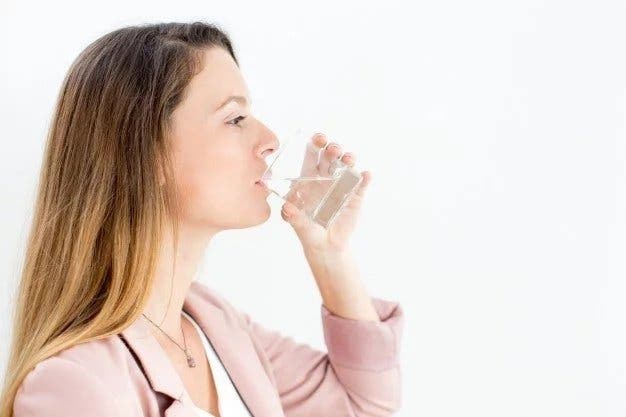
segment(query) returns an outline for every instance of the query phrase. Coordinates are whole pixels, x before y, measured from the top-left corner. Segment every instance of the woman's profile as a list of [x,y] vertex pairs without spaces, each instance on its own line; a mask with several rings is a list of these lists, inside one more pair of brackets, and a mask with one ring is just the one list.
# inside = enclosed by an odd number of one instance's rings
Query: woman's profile
[[[327,351],[321,351],[263,326],[208,286],[193,279],[211,238],[221,231],[253,227],[269,219],[268,190],[258,181],[267,167],[265,160],[279,145],[276,135],[250,112],[250,97],[228,34],[215,25],[197,22],[136,25],[117,29],[89,44],[72,63],[61,88],[47,139],[25,259],[16,295],[12,339],[0,407],[1,417],[158,416],[178,417],[389,416],[401,408],[399,358],[404,315],[399,303],[369,296],[360,278],[349,244],[371,176],[366,170],[358,189],[329,228],[321,227],[287,201],[280,214],[297,235],[321,295],[320,315]],[[334,160],[353,165],[357,156],[318,133],[310,141],[317,170],[327,171]]]

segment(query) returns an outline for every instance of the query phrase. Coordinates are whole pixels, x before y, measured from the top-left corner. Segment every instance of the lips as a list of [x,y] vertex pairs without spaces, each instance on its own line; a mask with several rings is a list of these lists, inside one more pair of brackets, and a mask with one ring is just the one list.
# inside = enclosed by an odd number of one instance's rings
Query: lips
[[258,187],[266,192],[269,192],[269,189],[265,182],[262,180],[257,180],[255,183],[254,188]]
[[271,179],[272,177],[272,173],[271,168],[269,171],[265,172],[263,176],[260,178],[256,180],[255,184],[260,184],[264,185],[264,179]]

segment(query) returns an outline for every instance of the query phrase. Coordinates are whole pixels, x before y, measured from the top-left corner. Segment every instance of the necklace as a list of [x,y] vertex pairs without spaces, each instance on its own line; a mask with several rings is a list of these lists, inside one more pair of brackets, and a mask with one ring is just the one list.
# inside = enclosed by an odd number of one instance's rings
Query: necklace
[[149,318],[145,314],[141,314],[147,319],[155,326],[173,342],[178,347],[185,353],[187,361],[188,367],[196,367],[196,363],[194,359],[191,355],[191,353],[187,347],[184,332],[182,328],[182,322],[181,325],[181,332],[183,335],[184,344],[184,348],[182,347],[171,337],[163,330],[162,330],[160,326],[155,323]]

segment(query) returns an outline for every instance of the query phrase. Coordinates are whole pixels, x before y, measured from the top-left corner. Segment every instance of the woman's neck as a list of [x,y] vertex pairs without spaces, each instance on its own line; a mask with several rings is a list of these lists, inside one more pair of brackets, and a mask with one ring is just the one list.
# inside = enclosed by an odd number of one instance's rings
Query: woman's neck
[[176,256],[175,270],[173,270],[174,262],[174,250],[172,233],[168,231],[164,236],[155,273],[154,285],[148,302],[143,312],[148,318],[158,325],[165,332],[176,340],[182,341],[181,327],[182,315],[182,308],[191,283],[195,278],[196,271],[204,255],[206,248],[214,234],[197,228],[187,227],[181,224],[178,249]]

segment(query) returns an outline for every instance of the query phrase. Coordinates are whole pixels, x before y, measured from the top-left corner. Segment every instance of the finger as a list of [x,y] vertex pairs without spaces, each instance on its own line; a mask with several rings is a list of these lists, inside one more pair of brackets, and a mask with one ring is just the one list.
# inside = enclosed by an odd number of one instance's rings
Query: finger
[[322,133],[316,133],[313,138],[312,140],[315,145],[319,148],[324,148],[328,143],[328,138]]
[[362,179],[356,189],[355,194],[359,196],[359,197],[363,197],[368,187],[371,182],[372,176],[370,171],[363,171],[361,174]]
[[320,151],[324,148],[328,141],[325,135],[321,133],[316,133],[307,143],[304,157],[301,172],[301,176],[315,176],[316,174]]
[[283,205],[281,211],[281,217],[292,226],[297,233],[305,227],[306,216],[305,213],[289,201],[286,201]]
[[355,158],[353,154],[348,152],[345,152],[340,158],[341,162],[346,165],[352,167],[354,166],[355,162]]
[[318,170],[320,175],[325,176],[330,176],[331,174],[329,171],[331,161],[337,160],[342,153],[341,146],[334,142],[329,142],[325,149],[324,149],[320,155],[320,159],[318,165]]

